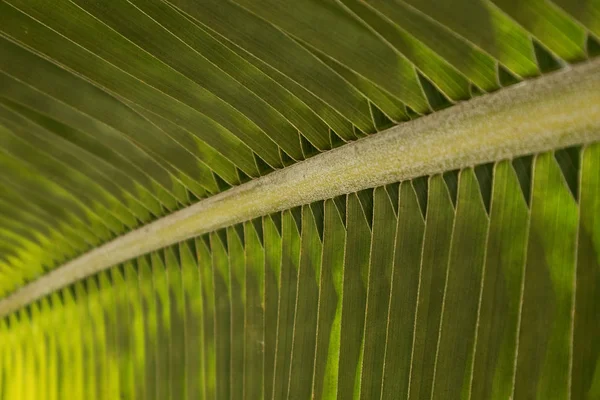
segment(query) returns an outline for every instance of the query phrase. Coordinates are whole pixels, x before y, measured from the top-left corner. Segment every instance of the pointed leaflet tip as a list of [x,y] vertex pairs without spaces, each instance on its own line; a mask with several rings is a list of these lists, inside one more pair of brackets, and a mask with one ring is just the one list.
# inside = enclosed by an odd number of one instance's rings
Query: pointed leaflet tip
[[264,246],[264,238],[263,227],[262,218],[259,217],[251,220],[253,226],[256,232],[258,238],[262,246]]
[[498,75],[500,83],[503,87],[510,86],[514,84],[519,82],[519,79],[505,68],[502,65],[498,64]]
[[356,192],[363,212],[370,229],[372,230],[373,220],[373,189],[367,189]]
[[474,169],[477,179],[484,204],[488,215],[490,212],[493,181],[493,173],[494,163],[488,163],[482,165],[476,166]]
[[425,77],[422,74],[418,73],[419,81],[426,96],[428,102],[432,110],[437,111],[448,107],[452,105],[451,101],[436,87]]
[[373,123],[377,131],[379,132],[389,128],[396,124],[388,118],[378,107],[371,102],[369,102],[370,109]]
[[529,208],[531,200],[532,172],[533,156],[530,155],[516,158],[512,161],[512,165],[517,175],[522,193],[526,202]]
[[578,174],[580,162],[580,147],[571,147],[569,148],[563,149],[556,151],[554,155],[559,165],[566,182],[575,200],[578,200],[579,190],[579,181]]
[[412,180],[412,185],[415,192],[416,193],[420,211],[424,220],[425,220],[427,212],[428,194],[428,177],[422,176],[424,177],[419,177]]
[[587,52],[589,57],[591,58],[600,55],[600,42],[592,35],[590,33],[587,37]]
[[537,41],[533,39],[533,45],[538,66],[541,72],[544,73],[550,72],[558,69],[562,67],[564,63],[557,59],[545,48]]
[[451,198],[452,202],[454,208],[456,208],[457,201],[458,185],[458,178],[459,170],[455,170],[451,171],[443,172],[443,178]]

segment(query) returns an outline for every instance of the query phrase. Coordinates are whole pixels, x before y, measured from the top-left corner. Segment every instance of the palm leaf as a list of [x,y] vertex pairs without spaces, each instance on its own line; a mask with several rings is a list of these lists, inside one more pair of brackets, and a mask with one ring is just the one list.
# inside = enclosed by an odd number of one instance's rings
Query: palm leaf
[[600,397],[598,299],[600,280],[600,62],[600,6],[596,0],[563,1],[303,0],[294,2],[233,0],[120,0],[111,2],[3,0],[0,9],[0,399],[350,399],[509,399],[595,399]]

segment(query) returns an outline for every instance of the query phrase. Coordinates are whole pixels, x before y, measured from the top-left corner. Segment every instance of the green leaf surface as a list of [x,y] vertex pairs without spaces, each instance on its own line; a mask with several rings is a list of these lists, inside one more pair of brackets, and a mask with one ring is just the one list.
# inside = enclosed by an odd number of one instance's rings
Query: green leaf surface
[[524,0],[462,1],[444,4],[434,1],[384,0],[306,0],[283,4],[276,1],[256,2],[244,0],[166,1],[118,0],[105,4],[77,0],[43,1],[8,0],[0,3],[0,161],[4,174],[0,175],[0,204],[26,214],[42,211],[53,215],[50,224],[59,236],[81,231],[86,241],[59,240],[31,218],[15,223],[5,216],[0,223],[1,294],[7,294],[84,252],[195,202],[341,145],[485,93],[593,57],[600,9],[597,0],[563,1]]
[[579,221],[576,276],[575,316],[573,338],[573,364],[571,388],[571,398],[591,399],[600,395],[600,381],[598,377],[600,358],[600,351],[597,340],[600,330],[598,318],[598,302],[593,299],[598,299],[598,292],[600,288],[600,225],[597,211],[600,206],[600,176],[596,164],[600,154],[600,147],[597,143],[582,150],[582,163],[580,173],[580,188],[581,194],[579,206]]
[[77,0],[7,0],[0,2],[0,298],[0,359],[0,400],[359,399],[600,399],[600,285],[600,190],[597,95],[598,77],[597,43],[600,37],[599,0],[455,0],[298,0],[293,2],[236,0],[114,0],[106,3]]
[[511,396],[515,377],[514,360],[516,356],[520,318],[522,293],[529,223],[529,212],[525,198],[519,185],[517,176],[510,162],[504,161],[497,164],[494,171],[494,182],[490,218],[477,332],[476,337],[471,388],[471,398],[507,398]]
[[[262,221],[244,223],[245,251],[245,267],[243,271],[246,284],[245,299],[244,298],[245,308],[244,357],[243,392],[245,398],[264,398],[264,387],[263,383],[264,375],[265,337],[265,259],[264,248],[262,243],[263,237]],[[257,223],[260,228],[256,229]]]
[[336,399],[337,395],[340,347],[344,266],[344,260],[346,237],[346,231],[344,225],[345,213],[340,212],[333,200],[326,200],[324,208],[324,233],[322,249],[322,260],[320,282],[314,372],[312,395],[315,399]]
[[273,371],[273,398],[284,398],[288,393],[292,351],[297,292],[298,272],[300,264],[301,232],[293,214],[300,210],[291,210],[282,212],[281,219],[281,236],[282,240],[280,268],[279,290],[275,355]]
[[444,289],[446,284],[449,255],[451,246],[451,236],[454,219],[454,211],[447,187],[443,177],[438,174],[429,179],[427,211],[422,249],[422,255],[418,286],[418,292],[411,358],[411,365],[409,393],[409,398],[417,399],[422,397],[427,398],[431,396],[434,373],[442,314],[444,295]]
[[288,392],[286,397],[310,398],[314,373],[314,365],[317,335],[318,311],[323,243],[321,242],[315,219],[320,218],[314,215],[311,206],[302,206],[302,221],[300,259],[297,281],[297,294],[295,308],[295,319],[293,329],[293,339]]
[[432,394],[434,398],[441,395],[449,399],[468,399],[473,371],[473,360],[476,344],[475,340],[478,318],[488,230],[488,219],[478,183],[473,169],[468,168],[460,172],[457,204],[449,255],[442,306],[439,338],[436,351]]
[[517,360],[514,398],[546,398],[550,396],[568,398],[571,383],[570,366],[573,353],[573,330],[572,319],[574,303],[576,266],[576,246],[578,219],[578,205],[569,190],[558,165],[551,152],[536,157],[534,166],[531,209],[531,218],[529,234],[520,332],[519,339],[519,352]]
[[416,194],[411,182],[404,182],[400,184],[393,270],[391,281],[390,303],[389,303],[382,388],[382,399],[392,399],[398,396],[406,398],[408,394],[409,383],[411,368],[414,331],[405,327],[415,326],[417,300],[421,267],[421,252],[424,236],[425,224],[420,211]]
[[265,216],[262,220],[264,243],[265,281],[265,294],[264,307],[265,311],[264,334],[264,374],[263,378],[264,392],[264,399],[273,399],[275,362],[276,358],[277,332],[279,309],[279,296],[281,276],[282,252],[281,219],[277,220],[269,216]]
[[392,276],[394,260],[394,249],[396,233],[396,217],[392,203],[397,199],[390,199],[385,188],[376,188],[373,194],[373,223],[368,274],[364,340],[360,389],[360,399],[381,398],[381,392],[385,353],[386,347],[381,345],[382,339],[386,337],[388,322]]
[[367,291],[371,238],[371,233],[368,222],[357,194],[349,194],[346,199],[347,203],[346,225],[347,233],[343,274],[341,331],[339,357],[337,399],[356,399],[360,397],[362,363],[364,343],[365,314],[367,298]]

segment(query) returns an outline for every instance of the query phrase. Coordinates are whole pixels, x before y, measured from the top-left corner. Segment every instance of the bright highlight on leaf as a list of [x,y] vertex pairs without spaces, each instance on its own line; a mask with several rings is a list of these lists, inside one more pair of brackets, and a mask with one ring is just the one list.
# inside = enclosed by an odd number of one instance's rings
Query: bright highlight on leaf
[[600,391],[600,95],[600,3],[596,0],[294,0],[119,0],[99,2],[80,0],[3,0],[0,9],[0,399],[172,399],[599,399]]

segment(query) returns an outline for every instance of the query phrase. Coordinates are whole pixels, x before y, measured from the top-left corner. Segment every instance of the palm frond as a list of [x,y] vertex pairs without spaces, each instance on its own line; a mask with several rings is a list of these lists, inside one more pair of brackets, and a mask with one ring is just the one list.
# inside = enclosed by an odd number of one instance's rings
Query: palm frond
[[594,399],[600,397],[598,304],[600,283],[600,62],[600,6],[596,0],[457,1],[411,0],[258,0],[123,0],[104,2],[77,0],[3,0],[0,9],[0,399],[250,399],[527,398]]

